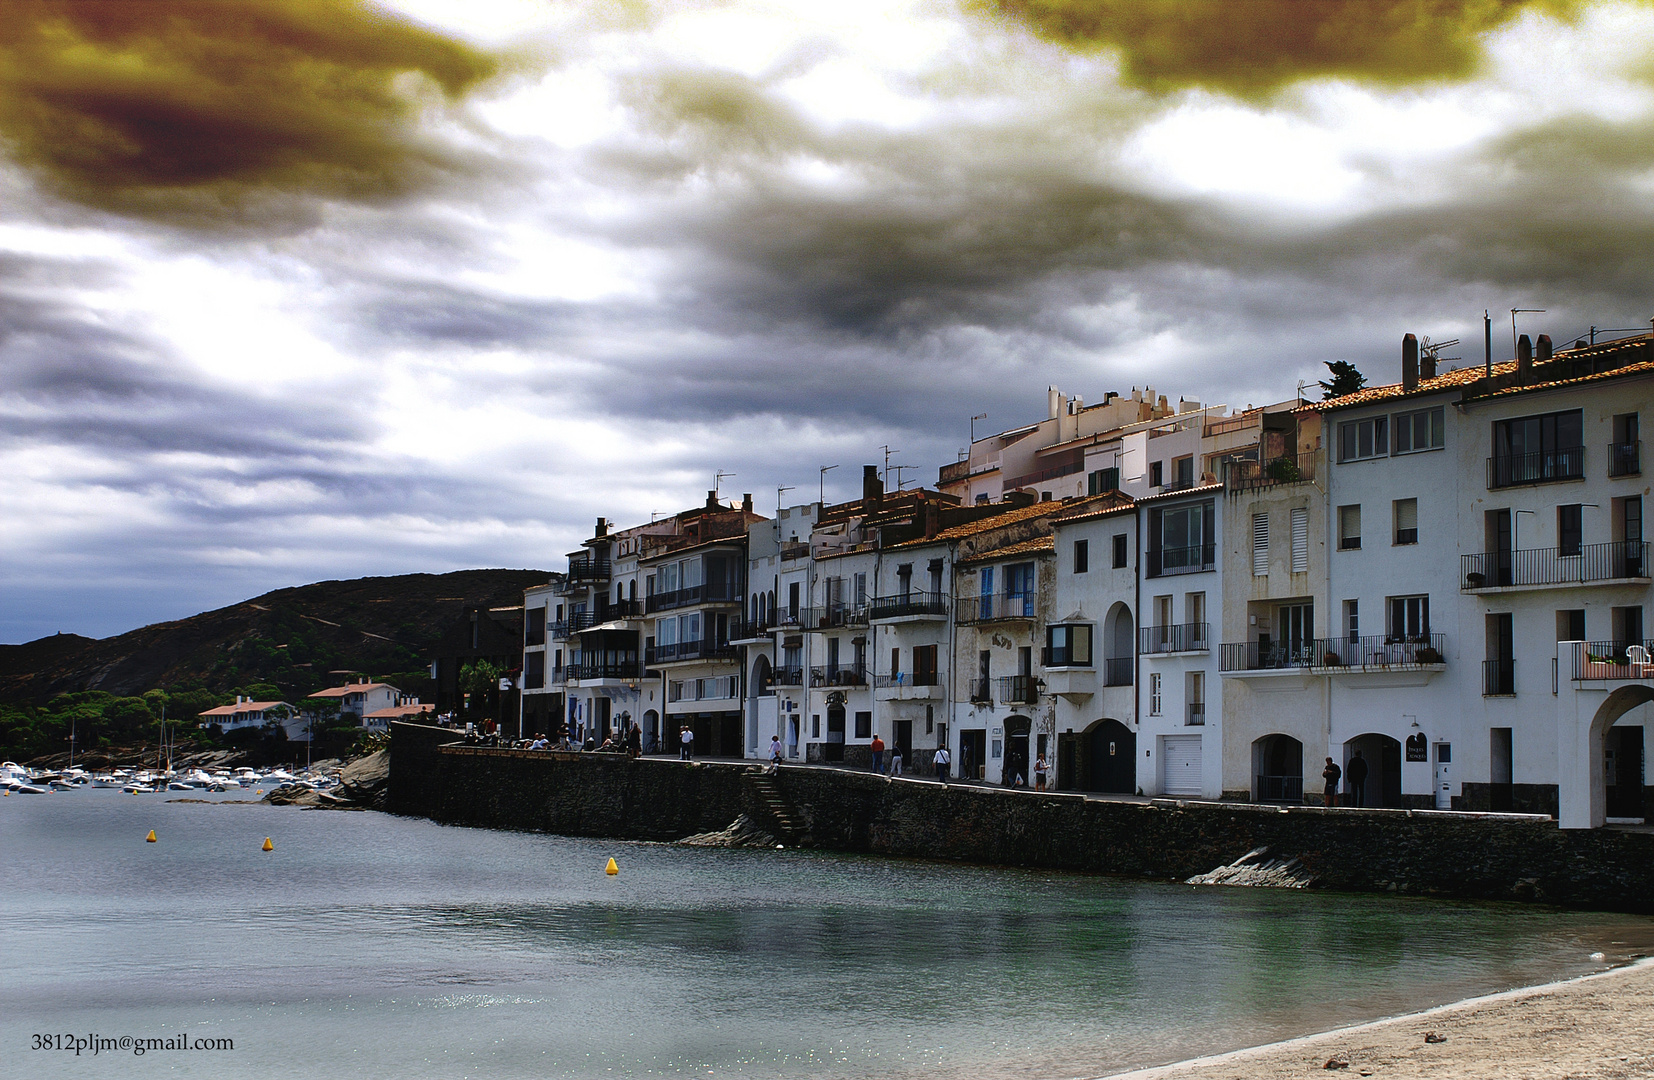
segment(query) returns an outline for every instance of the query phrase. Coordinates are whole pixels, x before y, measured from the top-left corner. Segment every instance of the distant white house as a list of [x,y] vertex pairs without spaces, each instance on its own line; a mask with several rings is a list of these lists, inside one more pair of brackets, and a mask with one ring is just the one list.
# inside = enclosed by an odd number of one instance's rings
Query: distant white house
[[372,711],[362,715],[362,727],[377,730],[388,730],[388,724],[393,721],[414,721],[431,715],[435,708],[433,703],[420,703],[417,698],[408,699],[404,698],[400,704]]
[[361,682],[325,689],[309,695],[307,700],[319,704],[329,700],[338,702],[339,718],[352,717],[363,727],[386,726],[382,720],[375,724],[368,722],[369,715],[411,703],[417,705],[417,699],[405,696],[394,686],[377,682]]
[[[246,697],[238,695],[235,703],[206,710],[199,714],[199,726],[204,729],[214,725],[224,732],[248,728],[260,728],[271,722],[280,722],[286,727],[298,718],[298,710],[283,701],[254,701]],[[293,731],[288,729],[289,738],[293,738]]]

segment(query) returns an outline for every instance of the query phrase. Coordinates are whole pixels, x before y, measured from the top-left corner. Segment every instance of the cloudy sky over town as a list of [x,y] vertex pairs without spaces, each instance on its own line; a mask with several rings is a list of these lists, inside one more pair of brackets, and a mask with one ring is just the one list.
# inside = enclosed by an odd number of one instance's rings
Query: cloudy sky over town
[[1654,300],[1654,3],[1547,0],[1045,0],[792,3],[509,0],[77,3],[7,0],[0,21],[0,642],[66,631],[102,636],[315,579],[489,566],[555,568],[601,514],[625,525],[700,502],[720,470],[725,495],[753,492],[760,511],[814,497],[825,464],[828,498],[851,496],[862,464],[891,460],[912,487],[979,434],[1043,416],[1048,383],[1089,400],[1133,388],[1237,406],[1289,398],[1337,358],[1393,382],[1403,333],[1465,338],[1464,363],[1481,362],[1481,313],[1494,312],[1496,354],[1510,355],[1510,308],[1542,308],[1522,328],[1570,341],[1590,328],[1647,326]]

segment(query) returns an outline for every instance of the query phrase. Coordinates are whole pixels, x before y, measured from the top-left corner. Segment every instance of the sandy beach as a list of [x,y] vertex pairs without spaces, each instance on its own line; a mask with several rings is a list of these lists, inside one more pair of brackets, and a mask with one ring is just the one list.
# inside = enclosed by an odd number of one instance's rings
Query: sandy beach
[[[1654,958],[1577,979],[1476,998],[1417,1013],[1224,1054],[1115,1075],[1114,1080],[1168,1080],[1186,1078],[1241,1080],[1317,1075],[1369,1076],[1403,1080],[1540,1080],[1570,1078],[1598,1080],[1654,1076]],[[1426,1043],[1426,1034],[1442,1039]]]

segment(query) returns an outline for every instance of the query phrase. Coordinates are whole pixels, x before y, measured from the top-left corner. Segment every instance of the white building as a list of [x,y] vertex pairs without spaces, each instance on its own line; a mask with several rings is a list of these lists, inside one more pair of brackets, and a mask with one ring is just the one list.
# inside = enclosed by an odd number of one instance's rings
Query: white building
[[282,724],[290,739],[308,739],[307,729],[292,705],[281,701],[256,701],[238,694],[235,703],[200,712],[198,726],[204,729],[215,725],[222,732],[263,727],[269,724]]

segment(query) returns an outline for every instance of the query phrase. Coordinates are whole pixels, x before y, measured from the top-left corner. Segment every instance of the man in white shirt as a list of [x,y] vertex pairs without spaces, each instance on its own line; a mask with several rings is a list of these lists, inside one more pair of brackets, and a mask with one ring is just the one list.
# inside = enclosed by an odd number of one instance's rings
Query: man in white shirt
[[680,760],[687,761],[692,760],[694,734],[692,728],[686,725],[681,728],[680,743]]
[[945,745],[937,748],[934,758],[937,779],[947,785],[949,778],[949,768],[951,764],[951,754]]

